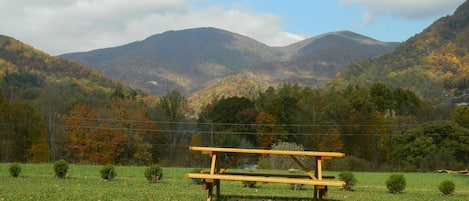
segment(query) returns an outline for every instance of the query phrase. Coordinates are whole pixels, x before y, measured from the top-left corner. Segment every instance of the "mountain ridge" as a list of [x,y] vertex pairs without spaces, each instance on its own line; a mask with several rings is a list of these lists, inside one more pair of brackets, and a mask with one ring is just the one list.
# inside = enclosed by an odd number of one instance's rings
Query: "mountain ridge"
[[[284,82],[297,83],[316,86],[333,76],[342,67],[362,59],[389,51],[396,46],[396,43],[373,42],[386,48],[373,47],[371,38],[350,32],[332,32],[306,44],[297,43],[287,47],[271,47],[246,36],[211,27],[205,27],[175,31],[170,31],[150,36],[143,40],[120,46],[83,52],[60,55],[61,57],[73,60],[99,70],[111,78],[123,81],[133,86],[137,86],[155,95],[162,95],[172,90],[178,90],[189,96],[217,81],[222,80],[227,77],[242,73],[248,73],[266,78],[273,85]],[[329,60],[314,61],[319,59],[313,55],[315,47],[299,49],[313,43],[324,41],[319,47],[328,50],[323,52],[334,53],[335,49],[342,51],[336,56],[330,56]],[[341,43],[326,42],[340,39],[351,41],[349,45],[354,47],[341,48]],[[336,35],[337,38],[323,39],[328,35]],[[365,40],[369,45],[358,45]],[[364,56],[356,53],[360,51],[364,52]],[[326,48],[332,45],[334,49]]]

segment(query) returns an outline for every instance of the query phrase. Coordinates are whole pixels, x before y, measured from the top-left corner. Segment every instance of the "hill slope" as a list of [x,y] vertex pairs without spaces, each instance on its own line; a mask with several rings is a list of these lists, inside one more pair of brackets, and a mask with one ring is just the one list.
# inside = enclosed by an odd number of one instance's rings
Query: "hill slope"
[[214,28],[197,28],[179,31],[170,31],[152,36],[144,40],[117,47],[95,50],[88,52],[65,54],[60,57],[68,58],[97,69],[110,77],[126,82],[144,89],[156,95],[160,95],[175,89],[190,95],[228,77],[246,73],[250,74],[251,80],[262,82],[266,80],[271,84],[282,82],[291,82],[312,85],[317,85],[329,78],[345,66],[366,58],[392,50],[397,45],[393,43],[384,43],[350,32],[337,32],[328,34],[281,48],[270,47],[245,36]]
[[440,102],[450,97],[455,102],[469,101],[467,95],[469,91],[469,37],[469,1],[466,1],[457,9],[453,15],[441,18],[434,23],[419,34],[409,39],[390,53],[377,57],[365,60],[349,67],[336,77],[344,83],[350,83],[364,85],[379,81],[398,87],[406,87],[412,89],[425,98]]
[[122,90],[122,92],[137,92],[124,84],[114,81],[97,71],[71,61],[56,57],[51,56],[38,50],[11,37],[0,35],[0,88],[4,95],[11,100],[30,103],[41,109],[42,114],[58,113],[62,114],[68,111],[73,104],[80,101],[90,103],[97,106],[104,104],[115,90]]

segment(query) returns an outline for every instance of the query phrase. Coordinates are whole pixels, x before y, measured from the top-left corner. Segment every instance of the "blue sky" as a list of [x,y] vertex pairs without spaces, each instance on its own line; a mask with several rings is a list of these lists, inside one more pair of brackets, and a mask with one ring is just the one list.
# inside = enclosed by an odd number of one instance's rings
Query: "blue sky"
[[[255,12],[271,13],[277,15],[282,16],[282,28],[288,32],[309,36],[313,36],[332,31],[350,30],[383,41],[401,42],[420,32],[436,20],[443,16],[452,14],[458,6],[464,2],[464,0],[413,0],[403,1],[396,0],[383,5],[368,3],[373,1],[378,2],[381,0],[362,1],[358,0],[341,1],[333,0],[297,0],[293,1],[283,0],[271,1],[273,0],[245,0],[241,1],[223,0],[223,4],[227,9],[232,8],[250,9]],[[363,19],[366,14],[372,15],[373,22],[367,22]],[[416,13],[421,9],[427,9],[427,12],[423,11],[415,16],[409,16],[408,12]],[[400,12],[401,7],[408,7],[409,11],[404,9]],[[378,6],[389,6],[387,10]],[[384,12],[380,14],[374,14],[374,12]],[[397,4],[401,6],[393,6]]]
[[23,0],[0,0],[0,34],[11,36],[53,55],[117,46],[144,39],[152,35],[171,30],[180,30],[199,27],[214,27],[245,35],[271,46],[284,46],[310,37],[329,32],[348,30],[383,41],[401,42],[418,33],[439,18],[453,13],[465,0],[136,0],[43,0],[39,1]]

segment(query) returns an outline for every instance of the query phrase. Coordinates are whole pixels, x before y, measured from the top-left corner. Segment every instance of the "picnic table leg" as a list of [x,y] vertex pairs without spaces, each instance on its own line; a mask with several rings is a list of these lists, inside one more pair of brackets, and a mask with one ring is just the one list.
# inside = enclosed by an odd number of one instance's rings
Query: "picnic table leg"
[[212,201],[213,193],[213,183],[208,183],[204,184],[206,185],[208,191],[207,200],[208,201]]
[[314,192],[313,199],[316,200],[317,200],[318,196],[317,197],[318,193],[318,190],[316,186],[314,186]]
[[[220,153],[216,153],[217,155],[215,165],[216,169],[216,173],[219,174],[220,172]],[[217,199],[218,200],[220,200],[220,180],[215,180],[215,184],[217,188],[217,193],[216,191]]]
[[[318,180],[322,180],[322,157],[318,156],[317,158],[316,156],[315,171],[315,176]],[[322,201],[323,195],[322,191],[320,186],[314,186],[314,199],[317,200],[318,200],[319,197],[319,200]]]

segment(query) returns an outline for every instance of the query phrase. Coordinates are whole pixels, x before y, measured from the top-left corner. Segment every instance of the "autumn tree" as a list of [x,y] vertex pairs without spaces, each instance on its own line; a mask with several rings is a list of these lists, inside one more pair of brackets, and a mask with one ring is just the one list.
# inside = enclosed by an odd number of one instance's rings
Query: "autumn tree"
[[339,132],[338,129],[334,128],[330,128],[325,135],[321,137],[321,140],[319,148],[320,151],[324,151],[329,152],[329,151],[338,152],[343,152],[344,150],[344,145]]
[[271,115],[267,113],[263,112],[261,112],[256,119],[256,123],[257,131],[256,129],[258,146],[261,148],[267,148],[269,147],[276,142],[280,140],[286,140],[287,136],[287,132],[280,126],[275,123],[277,123],[275,118]]
[[93,163],[104,164],[114,164],[119,156],[123,153],[124,149],[124,145],[126,141],[125,135],[120,131],[111,129],[109,125],[104,122],[99,125],[99,128],[92,130],[88,137],[89,139],[89,143],[87,147],[88,157],[89,162]]
[[63,118],[64,123],[66,127],[66,134],[68,142],[66,149],[69,154],[69,159],[70,159],[76,162],[86,163],[89,159],[88,152],[91,143],[90,134],[95,126],[93,120],[99,119],[100,115],[92,109],[90,105],[86,104],[77,104],[70,112],[70,113]]
[[167,141],[165,136],[158,134],[159,125],[155,122],[150,120],[148,117],[147,107],[143,103],[135,101],[131,98],[128,98],[124,96],[117,96],[112,99],[112,102],[108,117],[114,119],[113,127],[121,128],[122,132],[126,140],[125,146],[119,162],[125,164],[151,164],[152,162],[157,160],[162,150],[157,145]]

